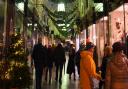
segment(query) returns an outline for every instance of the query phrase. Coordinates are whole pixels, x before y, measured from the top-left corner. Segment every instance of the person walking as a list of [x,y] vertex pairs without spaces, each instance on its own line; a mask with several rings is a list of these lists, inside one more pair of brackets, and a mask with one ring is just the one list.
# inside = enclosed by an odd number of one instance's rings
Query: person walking
[[59,74],[59,84],[62,84],[62,72],[65,61],[66,61],[65,56],[65,51],[61,44],[60,45],[59,43],[55,49],[54,53],[55,59],[56,73],[56,75],[55,80],[58,81],[58,72]]
[[33,49],[32,56],[33,61],[34,61],[35,71],[35,75],[36,77],[35,76],[36,80],[36,89],[41,89],[42,75],[46,60],[47,56],[46,48],[42,45],[42,38],[38,38],[38,44],[35,45]]
[[70,45],[69,54],[69,58],[67,68],[67,74],[69,74],[69,79],[71,79],[72,72],[74,75],[74,81],[76,79],[75,76],[75,64],[74,60],[75,54],[75,49],[73,48],[73,44]]
[[112,46],[112,51],[113,53],[112,58],[109,62],[107,66],[106,72],[105,83],[105,89],[128,89],[128,60],[126,56],[123,52],[123,48],[124,48],[121,42],[115,42]]
[[80,58],[81,60],[80,52],[84,50],[85,49],[85,45],[81,44],[79,49],[78,50],[75,54],[74,60],[75,62],[75,64],[77,68],[77,71],[80,79]]
[[80,67],[80,88],[83,89],[93,89],[93,81],[92,83],[93,80],[91,79],[95,78],[99,80],[101,79],[100,75],[96,73],[96,66],[94,61],[93,58],[94,44],[92,42],[88,42],[86,45],[86,50],[82,51],[81,50],[80,56],[81,54]]
[[49,44],[47,51],[47,57],[46,66],[46,70],[45,79],[47,83],[48,74],[49,76],[49,84],[51,84],[52,72],[53,65],[54,57],[53,52],[54,54],[54,48],[50,45]]
[[102,86],[104,89],[104,84],[106,73],[106,69],[107,65],[111,58],[112,52],[112,50],[110,46],[106,46],[104,49],[104,56],[102,60],[101,68],[100,68],[101,70],[101,74],[102,80],[100,80],[99,85],[99,89],[102,89]]

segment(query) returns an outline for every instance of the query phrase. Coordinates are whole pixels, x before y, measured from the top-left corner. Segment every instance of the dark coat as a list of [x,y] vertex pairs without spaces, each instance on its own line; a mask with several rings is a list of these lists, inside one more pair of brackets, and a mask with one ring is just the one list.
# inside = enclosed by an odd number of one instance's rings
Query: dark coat
[[109,55],[105,56],[104,56],[102,61],[101,68],[101,75],[102,79],[105,79],[106,71],[106,69],[107,65],[111,58],[111,56],[107,56]]
[[66,60],[65,57],[65,52],[64,48],[60,45],[58,45],[55,49],[54,53],[55,59],[55,64],[58,65],[64,64]]
[[38,65],[46,66],[44,65],[46,65],[47,55],[46,48],[40,43],[38,44],[36,44],[33,49],[32,56],[32,57],[34,61],[35,66]]
[[54,49],[52,48],[48,48],[47,53],[47,67],[52,67],[53,66],[54,58]]
[[71,48],[69,51],[69,57],[67,69],[67,73],[70,74],[74,73],[75,71],[75,64],[74,60],[75,54],[75,49]]

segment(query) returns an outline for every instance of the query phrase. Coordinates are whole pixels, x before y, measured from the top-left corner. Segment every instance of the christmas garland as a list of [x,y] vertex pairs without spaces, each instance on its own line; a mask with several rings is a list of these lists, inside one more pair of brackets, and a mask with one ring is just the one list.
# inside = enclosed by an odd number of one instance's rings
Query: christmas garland
[[[68,12],[54,12],[50,11],[47,7],[43,5],[43,7],[45,10],[46,12],[47,10],[48,15],[52,21],[53,23],[61,34],[66,37],[68,34],[68,32],[67,31],[63,31],[62,28],[65,27],[67,29],[68,29],[73,25],[75,20],[77,16],[77,11],[76,13],[77,9],[76,7],[72,10]],[[59,22],[61,24],[65,24],[64,26],[59,26],[58,27]],[[66,24],[68,24],[69,24],[71,25],[67,27]]]

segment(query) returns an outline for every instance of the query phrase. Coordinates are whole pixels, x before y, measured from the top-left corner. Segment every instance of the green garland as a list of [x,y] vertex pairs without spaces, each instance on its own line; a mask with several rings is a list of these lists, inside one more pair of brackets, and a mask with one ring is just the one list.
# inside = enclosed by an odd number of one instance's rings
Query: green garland
[[77,11],[77,7],[74,7],[72,11],[71,9],[70,11],[65,13],[65,12],[62,11],[58,12],[55,11],[55,12],[50,11],[45,5],[42,5],[42,6],[45,10],[45,11],[49,12],[47,13],[49,14],[55,18],[59,18],[63,16],[68,17],[73,14],[73,13]]
[[[49,16],[53,23],[61,34],[66,37],[66,35],[67,37],[69,33],[67,31],[63,31],[62,28],[65,27],[66,27],[66,29],[68,29],[73,25],[75,20],[77,16],[77,11],[76,13],[77,8],[76,7],[71,11],[64,13],[66,12],[54,12],[54,13],[47,8],[47,7],[43,5],[43,8],[46,9],[44,10],[48,12],[48,16]],[[58,26],[58,23],[65,24],[65,26]],[[66,26],[66,22],[67,24],[71,24],[70,25],[69,27]],[[61,20],[57,20],[60,18],[61,18]]]

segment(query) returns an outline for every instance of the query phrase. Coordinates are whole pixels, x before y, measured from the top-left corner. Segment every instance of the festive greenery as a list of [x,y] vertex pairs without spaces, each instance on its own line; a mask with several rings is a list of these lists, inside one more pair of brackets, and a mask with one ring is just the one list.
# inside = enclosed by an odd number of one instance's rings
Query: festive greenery
[[[44,5],[43,4],[43,9],[44,7],[45,11],[47,11],[48,15],[52,21],[53,23],[56,27],[60,33],[61,34],[66,37],[71,34],[68,32],[68,28],[69,30],[73,25],[75,21],[75,20],[77,17],[77,7],[75,7],[71,10],[69,12],[65,12],[61,11],[57,12],[58,11],[53,12],[50,10]],[[59,24],[64,24],[64,26],[59,26]],[[64,31],[61,29],[65,28],[67,30],[65,31],[64,29]],[[66,25],[69,24],[69,26]]]
[[27,60],[26,53],[24,47],[24,43],[23,39],[22,39],[20,34],[13,34],[12,36],[11,34],[10,40],[10,44],[8,52],[8,58],[9,59],[0,61],[0,88],[6,88],[8,89],[12,87],[25,88],[29,87],[31,83],[31,76],[28,65],[27,64]]

